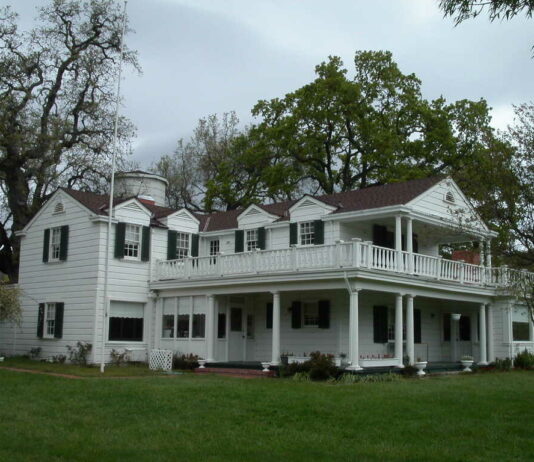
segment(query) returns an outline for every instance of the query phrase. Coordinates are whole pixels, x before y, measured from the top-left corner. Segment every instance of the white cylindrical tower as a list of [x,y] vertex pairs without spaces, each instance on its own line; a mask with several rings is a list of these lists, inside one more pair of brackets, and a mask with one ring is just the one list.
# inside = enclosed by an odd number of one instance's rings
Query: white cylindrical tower
[[156,174],[137,170],[138,171],[120,172],[115,175],[115,196],[120,197],[125,197],[136,196],[148,202],[152,202],[156,205],[165,206],[166,190],[168,183],[166,179]]

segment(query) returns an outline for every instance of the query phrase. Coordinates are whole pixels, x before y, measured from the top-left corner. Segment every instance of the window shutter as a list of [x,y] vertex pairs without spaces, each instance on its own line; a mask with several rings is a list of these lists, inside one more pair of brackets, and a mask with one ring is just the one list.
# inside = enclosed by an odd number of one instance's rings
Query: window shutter
[[67,261],[68,249],[69,231],[69,227],[70,226],[66,225],[61,227],[60,242],[60,255],[59,257],[60,261]]
[[324,244],[324,222],[321,220],[315,220],[314,223],[314,243],[315,245],[319,245]]
[[290,245],[297,245],[298,243],[298,223],[290,223]]
[[177,233],[176,231],[168,230],[167,254],[167,260],[171,260],[176,259],[177,255],[176,249],[177,241]]
[[50,233],[50,229],[46,229],[44,230],[43,251],[43,262],[45,262],[45,263],[49,261],[49,251]]
[[62,338],[63,329],[64,309],[64,303],[56,303],[55,316],[55,318],[54,337],[59,339]]
[[421,343],[421,314],[421,310],[417,309],[414,309],[414,343]]
[[294,301],[292,304],[292,321],[291,325],[293,329],[296,329],[301,328],[302,319],[301,310],[301,302],[299,301]]
[[198,257],[199,255],[199,235],[197,234],[192,234],[191,237],[191,256],[194,257]]
[[122,222],[118,222],[116,226],[115,245],[114,258],[123,258],[124,256],[125,237],[126,223]]
[[261,250],[265,250],[266,248],[266,231],[264,227],[260,227],[262,228],[258,228],[258,246]]
[[244,250],[244,231],[242,230],[236,230],[235,233],[235,253],[243,252]]
[[318,316],[319,314],[318,323],[318,327],[322,329],[330,329],[330,300],[322,300],[318,302]]
[[44,323],[44,313],[45,305],[44,303],[40,303],[38,307],[38,311],[37,330],[37,337],[41,338],[43,337]]
[[142,229],[142,234],[141,257],[141,261],[149,261],[150,257],[150,227],[148,226],[143,226]]
[[273,323],[273,304],[272,302],[268,302],[266,306],[266,329],[272,329]]
[[374,306],[373,311],[373,329],[374,343],[387,343],[388,339],[388,308],[384,306]]

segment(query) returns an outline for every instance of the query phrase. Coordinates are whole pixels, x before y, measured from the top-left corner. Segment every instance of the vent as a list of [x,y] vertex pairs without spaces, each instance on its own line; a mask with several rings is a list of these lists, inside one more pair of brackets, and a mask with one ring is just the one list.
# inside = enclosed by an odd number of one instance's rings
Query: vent
[[253,208],[245,215],[247,216],[261,214],[261,211],[257,210],[259,209]]
[[448,191],[445,196],[445,201],[452,203],[456,202],[455,201],[455,198],[453,193],[450,191]]
[[185,212],[182,212],[177,214],[176,213],[175,217],[186,220],[191,221],[191,217]]
[[53,213],[56,214],[64,213],[65,211],[63,203],[59,202],[55,204],[54,211]]
[[300,207],[305,207],[317,205],[312,201],[310,200],[306,200],[300,204]]

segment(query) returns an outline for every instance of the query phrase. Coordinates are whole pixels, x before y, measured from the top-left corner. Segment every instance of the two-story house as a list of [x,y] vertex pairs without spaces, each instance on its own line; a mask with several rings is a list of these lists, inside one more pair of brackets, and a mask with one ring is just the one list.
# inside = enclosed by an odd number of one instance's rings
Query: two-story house
[[[137,171],[117,175],[117,189],[121,195],[114,200],[107,299],[103,296],[109,197],[60,188],[20,233],[22,241],[19,282],[23,299],[23,321],[20,328],[6,323],[0,327],[0,353],[24,354],[34,347],[41,346],[44,357],[65,353],[65,347],[81,340],[93,344],[92,361],[108,360],[111,349],[132,351],[133,359],[145,359],[153,348],[198,354],[209,362],[264,361],[278,364],[283,353],[301,357],[315,350],[345,358],[352,370],[377,366],[402,366],[403,360],[454,361],[469,353],[482,365],[499,357],[512,357],[519,349],[534,348],[534,330],[525,309],[506,293],[507,279],[515,270],[491,267],[491,240],[496,235],[486,227],[458,186],[449,178],[434,177],[296,200],[204,215],[164,207],[166,180],[155,175]],[[478,265],[442,258],[439,250],[444,244],[477,241],[482,255]]]

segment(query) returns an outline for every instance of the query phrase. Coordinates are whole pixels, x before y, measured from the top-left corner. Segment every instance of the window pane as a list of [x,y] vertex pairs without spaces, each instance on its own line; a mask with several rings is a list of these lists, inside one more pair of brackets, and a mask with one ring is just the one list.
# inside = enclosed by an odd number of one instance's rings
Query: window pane
[[529,341],[529,327],[528,322],[521,322],[513,321],[512,326],[513,324],[513,340],[516,341]]
[[163,315],[162,322],[162,337],[165,338],[173,338],[174,336],[174,315]]
[[62,228],[56,227],[51,230],[50,253],[50,259],[53,260],[59,260],[60,254],[61,229]]
[[219,313],[218,316],[218,339],[222,339],[226,338],[226,313]]
[[471,341],[471,318],[468,316],[462,315],[459,322],[459,337],[460,341]]
[[305,223],[300,223],[300,241],[301,245],[310,245],[314,244],[314,223],[312,222],[303,222]]
[[242,331],[242,309],[240,308],[231,308],[231,316],[230,323],[231,323],[230,327],[231,331]]
[[318,310],[318,304],[315,302],[303,302],[304,320],[304,326],[318,326],[319,317]]
[[219,240],[211,240],[210,243],[209,255],[212,256],[218,255],[220,247],[220,243]]
[[139,256],[140,234],[140,226],[136,225],[127,224],[125,231],[125,238],[124,255],[125,257],[138,258]]
[[109,340],[120,341],[143,341],[143,318],[123,318],[111,317],[109,325]]
[[179,316],[178,314],[177,325],[177,337],[180,338],[188,338],[189,336],[189,314],[180,314]]
[[247,251],[251,251],[257,249],[258,245],[258,234],[257,229],[252,229],[254,230],[247,230],[246,233],[246,239]]
[[189,254],[189,245],[190,235],[187,233],[177,233],[176,256],[177,259],[182,259],[186,258]]
[[205,334],[205,314],[194,314],[193,317],[193,333],[192,337],[195,338],[204,338]]

